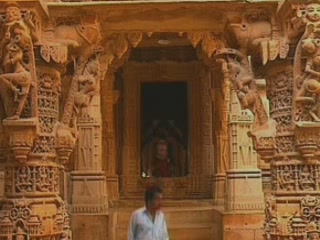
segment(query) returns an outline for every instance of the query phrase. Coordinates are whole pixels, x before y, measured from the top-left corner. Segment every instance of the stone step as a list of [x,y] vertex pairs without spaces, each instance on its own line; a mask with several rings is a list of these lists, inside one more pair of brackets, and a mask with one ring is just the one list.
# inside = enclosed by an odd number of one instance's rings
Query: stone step
[[[213,225],[211,224],[178,224],[174,225],[169,225],[168,228],[169,233],[170,237],[170,240],[213,240],[214,232]],[[116,230],[117,236],[116,240],[127,240],[127,233],[128,229],[125,227],[117,227]]]
[[[195,201],[174,201],[170,202],[166,201],[162,209],[166,216],[170,236],[170,240],[211,240],[215,239],[217,225],[219,225],[213,206],[207,202]],[[129,222],[132,212],[140,206],[141,206],[142,202],[131,202],[129,203],[123,202],[121,207],[116,210],[117,214],[116,221],[116,240],[127,240],[127,234]]]
[[[172,224],[184,222],[182,223],[187,224],[192,224],[196,223],[199,224],[210,223],[214,222],[214,215],[213,208],[210,208],[206,207],[202,208],[197,208],[164,208],[162,209],[165,214],[168,224]],[[117,226],[127,226],[130,219],[132,212],[136,209],[119,209],[117,213]]]

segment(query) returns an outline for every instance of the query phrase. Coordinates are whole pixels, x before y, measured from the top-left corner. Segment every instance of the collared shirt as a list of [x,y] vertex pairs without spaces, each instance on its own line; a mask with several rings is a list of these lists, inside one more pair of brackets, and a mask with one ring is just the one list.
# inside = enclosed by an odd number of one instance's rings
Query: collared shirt
[[153,222],[151,215],[146,208],[142,208],[135,211],[132,215],[129,228],[128,236],[128,240],[169,240],[166,221],[165,217],[162,211],[157,211]]

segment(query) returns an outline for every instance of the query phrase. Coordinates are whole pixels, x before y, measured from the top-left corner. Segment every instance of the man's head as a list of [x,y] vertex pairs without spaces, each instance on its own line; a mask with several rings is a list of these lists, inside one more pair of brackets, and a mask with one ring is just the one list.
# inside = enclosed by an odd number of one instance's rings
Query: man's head
[[160,187],[156,186],[152,186],[148,187],[145,193],[145,203],[147,208],[152,210],[156,210],[160,209],[162,200],[162,191]]

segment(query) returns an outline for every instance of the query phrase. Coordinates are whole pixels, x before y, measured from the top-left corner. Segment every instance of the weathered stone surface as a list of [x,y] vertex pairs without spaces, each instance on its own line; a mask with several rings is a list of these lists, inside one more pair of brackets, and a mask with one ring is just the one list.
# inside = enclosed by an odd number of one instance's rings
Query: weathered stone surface
[[[171,239],[205,240],[210,239],[283,240],[320,239],[319,215],[320,133],[320,33],[320,4],[319,0],[208,1],[120,1],[32,0],[0,0],[0,11],[0,239],[31,239],[118,240],[125,239],[131,211],[143,205],[143,193],[146,186],[154,183],[163,186],[165,201],[164,210],[168,219]],[[186,84],[186,113],[183,120],[173,119],[183,107],[162,115],[159,106],[153,106],[157,111],[144,122],[143,87],[146,84]],[[177,93],[174,100],[168,103],[169,91],[158,97],[167,109],[181,100]]]

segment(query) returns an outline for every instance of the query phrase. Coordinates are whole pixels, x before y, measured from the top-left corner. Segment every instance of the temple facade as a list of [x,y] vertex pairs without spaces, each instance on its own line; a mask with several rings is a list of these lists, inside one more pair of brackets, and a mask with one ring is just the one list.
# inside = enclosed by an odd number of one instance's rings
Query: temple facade
[[0,240],[126,240],[129,221],[132,211],[144,205],[144,191],[147,186],[156,184],[162,187],[164,194],[164,210],[168,223],[170,239],[187,240],[320,240],[320,0],[209,0],[205,1],[129,0],[120,1],[78,0],[0,0],[0,236]]

